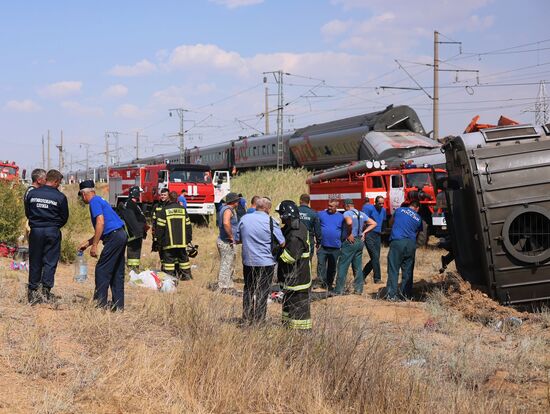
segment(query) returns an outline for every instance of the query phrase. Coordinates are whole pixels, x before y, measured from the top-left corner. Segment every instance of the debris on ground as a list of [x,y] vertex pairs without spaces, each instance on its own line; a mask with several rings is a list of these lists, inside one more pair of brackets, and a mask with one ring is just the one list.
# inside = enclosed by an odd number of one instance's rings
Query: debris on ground
[[176,291],[177,280],[173,277],[163,272],[157,272],[150,270],[146,270],[139,273],[139,274],[132,270],[129,274],[130,278],[130,284],[138,286],[147,288],[152,290],[156,290],[164,292],[172,292]]

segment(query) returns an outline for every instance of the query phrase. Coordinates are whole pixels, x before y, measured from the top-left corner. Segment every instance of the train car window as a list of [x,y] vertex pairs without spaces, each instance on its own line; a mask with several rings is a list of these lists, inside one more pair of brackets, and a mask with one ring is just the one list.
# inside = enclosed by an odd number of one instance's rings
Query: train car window
[[147,170],[145,176],[145,182],[149,182],[150,180],[150,175],[151,171],[149,170]]
[[255,145],[253,148],[253,156],[257,156],[257,148]]
[[272,144],[272,154],[276,154],[276,144]]
[[403,187],[403,180],[401,175],[393,175],[392,174],[391,179],[392,188],[396,188]]
[[266,155],[266,145],[262,145],[262,155]]

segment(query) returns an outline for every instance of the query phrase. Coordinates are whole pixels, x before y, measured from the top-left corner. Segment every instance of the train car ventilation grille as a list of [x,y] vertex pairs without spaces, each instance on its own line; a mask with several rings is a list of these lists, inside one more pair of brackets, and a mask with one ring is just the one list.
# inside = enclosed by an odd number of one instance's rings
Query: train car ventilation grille
[[540,137],[537,131],[533,126],[527,125],[521,125],[519,126],[503,127],[481,130],[486,142],[523,139]]
[[550,259],[550,215],[548,211],[538,206],[531,206],[526,208],[522,208],[513,212],[505,221],[503,228],[503,238],[506,249],[513,257],[525,263],[540,263]]

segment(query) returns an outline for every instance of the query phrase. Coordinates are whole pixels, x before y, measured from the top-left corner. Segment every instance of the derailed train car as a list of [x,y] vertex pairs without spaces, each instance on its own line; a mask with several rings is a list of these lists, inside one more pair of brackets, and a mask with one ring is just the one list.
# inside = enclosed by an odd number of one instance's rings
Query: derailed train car
[[447,217],[457,269],[463,278],[486,291],[491,297],[505,304],[517,305],[550,299],[550,132],[548,126],[540,128],[529,125],[485,129],[479,132],[451,138],[443,147],[448,175],[446,195],[447,199]]

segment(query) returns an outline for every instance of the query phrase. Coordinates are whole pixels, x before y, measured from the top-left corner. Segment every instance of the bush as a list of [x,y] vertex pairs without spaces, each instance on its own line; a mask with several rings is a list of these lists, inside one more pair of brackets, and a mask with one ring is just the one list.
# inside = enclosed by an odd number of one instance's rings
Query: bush
[[23,202],[24,187],[18,184],[14,186],[12,182],[0,181],[0,241],[15,244],[17,240],[23,233],[25,216]]
[[69,237],[62,238],[61,246],[60,261],[63,263],[73,263],[75,260],[78,246],[76,242]]

